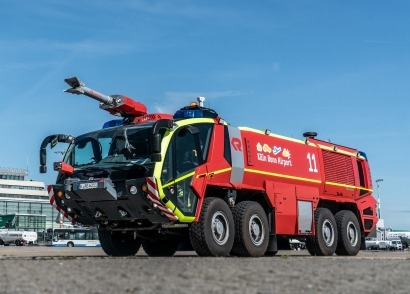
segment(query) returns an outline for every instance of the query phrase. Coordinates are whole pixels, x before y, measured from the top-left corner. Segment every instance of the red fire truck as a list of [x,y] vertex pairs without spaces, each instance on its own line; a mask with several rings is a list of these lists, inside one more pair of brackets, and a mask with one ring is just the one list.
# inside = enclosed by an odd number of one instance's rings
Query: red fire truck
[[203,98],[199,97],[198,102],[182,108],[174,114],[147,114],[145,105],[121,95],[104,95],[86,87],[77,77],[64,80],[71,86],[66,92],[86,95],[101,102],[99,107],[123,118],[106,123],[103,128],[76,137],[62,134],[52,135],[44,139],[40,149],[40,172],[46,172],[46,148],[49,143],[52,149],[58,142],[70,143],[62,160],[53,164],[58,174],[56,184],[49,186],[50,202],[69,220],[90,226],[97,226],[102,247],[106,254],[113,256],[134,256],[141,246],[149,256],[171,256],[182,247],[194,249],[199,256],[253,256],[274,255],[291,239],[304,240],[310,255],[356,255],[365,243],[365,237],[374,235],[377,221],[376,201],[372,194],[372,181],[366,154],[356,149],[317,139],[315,132],[306,132],[301,140],[277,135],[268,130],[259,130],[246,127],[235,127],[224,121],[218,113],[203,106]]

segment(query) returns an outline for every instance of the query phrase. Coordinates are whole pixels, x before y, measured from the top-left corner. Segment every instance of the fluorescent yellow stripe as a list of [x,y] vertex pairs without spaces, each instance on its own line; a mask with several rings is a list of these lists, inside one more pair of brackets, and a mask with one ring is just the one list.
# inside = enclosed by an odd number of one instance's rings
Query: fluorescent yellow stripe
[[218,170],[213,172],[213,174],[218,174],[230,171],[233,169],[231,167],[229,168]]
[[325,182],[325,184],[330,185],[343,187],[357,189],[365,190],[371,192],[373,192],[373,189],[370,189],[358,186],[349,185],[343,184],[332,182]]
[[212,123],[212,125],[215,121],[213,119],[209,118],[191,118],[189,119],[185,119],[178,121],[174,122],[176,123],[178,127],[187,125],[195,123]]
[[[335,150],[334,151],[334,147],[330,146],[326,146],[319,144],[317,145],[322,149],[332,151],[343,154],[355,157],[357,157],[357,153],[355,152],[351,152],[339,149]],[[338,148],[340,148],[336,145],[334,145]]]
[[218,170],[211,172],[200,174],[195,177],[198,178],[204,176],[209,176],[211,174],[213,175],[222,173],[227,172],[232,170],[231,166],[230,168],[226,168],[224,169]]
[[286,140],[289,141],[295,142],[297,143],[306,144],[305,141],[284,136],[272,133],[271,133],[268,135],[266,135],[264,131],[259,130],[247,127],[240,127],[238,128],[242,131],[247,131],[259,134],[262,134],[269,137],[273,137]]
[[174,180],[174,181],[168,183],[162,186],[164,188],[169,187],[167,186],[171,186],[179,182],[184,180],[189,177],[193,176],[194,172],[194,171],[192,172],[187,174]]
[[[335,151],[333,146],[326,146],[319,143],[317,145],[311,142],[310,143],[309,138],[306,138],[306,140],[303,140],[296,139],[276,134],[272,133],[268,135],[266,135],[264,131],[259,130],[247,127],[240,127],[238,128],[242,131],[246,131],[264,135],[270,137],[278,138],[281,139],[294,142],[311,146],[318,146],[322,149],[333,151],[351,156],[358,157],[364,159],[364,157],[360,156],[355,152],[351,152],[339,149]],[[305,141],[307,140],[309,141],[308,145]],[[335,146],[339,148],[336,144]]]
[[186,223],[192,223],[195,219],[195,217],[190,216],[186,216],[181,213],[177,208],[174,212],[174,213],[178,218],[179,222]]
[[319,180],[311,179],[308,178],[298,177],[287,175],[275,173],[266,172],[257,170],[249,169],[244,169],[246,173],[247,172],[266,175],[277,177],[292,179],[309,182],[317,183],[321,183],[323,181]]

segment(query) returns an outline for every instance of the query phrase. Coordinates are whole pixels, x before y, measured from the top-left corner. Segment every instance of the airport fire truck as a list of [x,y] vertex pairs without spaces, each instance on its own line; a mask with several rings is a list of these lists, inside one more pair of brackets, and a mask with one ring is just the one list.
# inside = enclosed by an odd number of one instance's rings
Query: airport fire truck
[[77,77],[64,80],[70,87],[66,92],[85,95],[99,101],[100,108],[122,118],[105,123],[102,129],[76,136],[57,134],[46,137],[40,146],[40,172],[47,172],[46,149],[49,144],[53,147],[60,142],[69,144],[61,162],[55,162],[53,166],[58,173],[56,183],[49,186],[50,203],[68,219],[86,226],[97,226],[101,245],[106,254],[112,256],[133,256],[142,247],[149,256],[170,256],[183,248],[191,248],[200,256],[253,256],[275,255],[289,239],[303,240],[310,254],[323,256],[338,255],[356,255],[365,245],[365,237],[374,235],[377,221],[376,208],[369,165],[365,152],[318,139],[316,132],[306,132],[301,140],[275,134],[270,131],[230,125],[214,110],[204,107],[204,98],[199,97],[197,102],[177,110],[175,114],[148,114],[145,105],[123,95],[105,95],[88,88]]

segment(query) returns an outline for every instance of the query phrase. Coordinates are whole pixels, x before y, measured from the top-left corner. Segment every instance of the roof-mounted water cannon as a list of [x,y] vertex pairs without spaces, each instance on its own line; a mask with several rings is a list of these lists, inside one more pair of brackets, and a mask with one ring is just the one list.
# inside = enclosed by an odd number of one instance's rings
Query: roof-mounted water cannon
[[100,93],[85,86],[85,85],[80,79],[75,77],[65,79],[65,81],[71,88],[64,90],[66,92],[79,95],[82,94],[94,99],[100,102],[100,108],[105,110],[109,112],[114,115],[119,116],[126,118],[133,118],[146,115],[147,113],[147,109],[145,105],[130,98],[122,95],[105,95]]

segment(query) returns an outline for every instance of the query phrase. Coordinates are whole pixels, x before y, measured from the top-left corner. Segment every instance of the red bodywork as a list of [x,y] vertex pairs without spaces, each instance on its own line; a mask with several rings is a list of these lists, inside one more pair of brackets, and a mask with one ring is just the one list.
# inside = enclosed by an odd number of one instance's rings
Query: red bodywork
[[232,163],[228,162],[223,153],[224,147],[224,126],[216,123],[206,165],[197,168],[192,186],[200,198],[197,214],[198,219],[203,198],[207,190],[211,187],[216,187],[232,189],[247,195],[254,195],[263,197],[273,211],[273,231],[280,235],[309,235],[314,233],[313,218],[309,229],[302,229],[303,217],[310,214],[305,211],[308,206],[312,219],[317,206],[325,206],[336,211],[343,209],[349,209],[355,212],[361,224],[362,230],[366,235],[374,229],[378,219],[376,213],[376,201],[372,194],[372,184],[369,166],[364,154],[354,149],[310,138],[303,140],[297,140],[276,135],[268,135],[263,132],[247,128],[236,128],[237,135],[230,134],[229,138],[232,157]]

